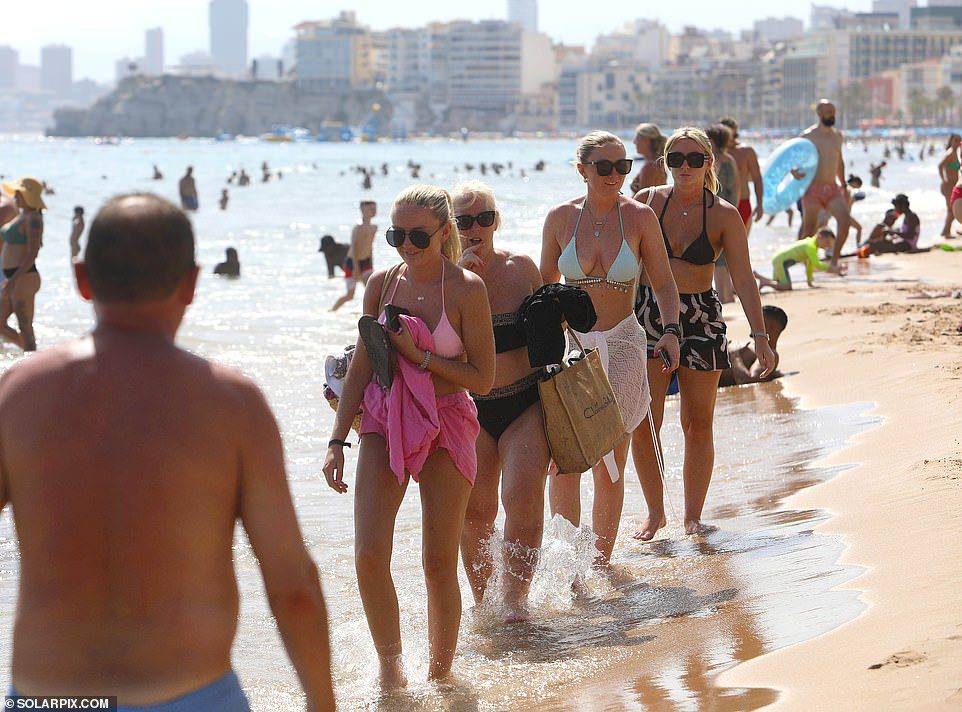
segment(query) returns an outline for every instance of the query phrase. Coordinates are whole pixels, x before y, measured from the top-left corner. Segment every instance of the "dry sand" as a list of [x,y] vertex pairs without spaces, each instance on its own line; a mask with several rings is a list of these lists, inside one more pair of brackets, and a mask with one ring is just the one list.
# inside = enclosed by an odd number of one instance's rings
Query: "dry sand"
[[763,302],[783,306],[791,320],[779,346],[783,369],[801,373],[784,381],[786,392],[811,408],[850,402],[874,402],[883,425],[857,436],[850,445],[821,464],[859,463],[830,481],[803,491],[786,500],[784,507],[823,509],[833,516],[816,531],[840,537],[847,547],[841,562],[864,567],[864,572],[845,586],[859,590],[867,608],[859,617],[823,636],[753,659],[724,673],[718,682],[724,686],[776,688],[779,692],[775,708],[809,710],[962,709],[962,335],[956,330],[962,320],[962,299],[911,300],[907,297],[921,289],[962,288],[962,252],[935,251],[927,254],[892,256],[852,264],[848,279],[828,277],[817,282],[820,289],[763,295]]

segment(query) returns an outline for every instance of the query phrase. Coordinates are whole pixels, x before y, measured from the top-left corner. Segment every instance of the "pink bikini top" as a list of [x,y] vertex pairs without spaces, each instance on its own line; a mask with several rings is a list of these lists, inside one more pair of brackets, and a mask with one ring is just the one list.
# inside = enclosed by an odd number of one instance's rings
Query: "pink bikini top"
[[[444,282],[444,273],[446,260],[442,259],[441,290],[441,299],[442,311],[440,319],[432,334],[435,343],[436,355],[440,357],[452,359],[460,356],[464,351],[463,342],[451,324],[446,313],[443,282]],[[400,272],[389,301],[393,300],[401,280]]]

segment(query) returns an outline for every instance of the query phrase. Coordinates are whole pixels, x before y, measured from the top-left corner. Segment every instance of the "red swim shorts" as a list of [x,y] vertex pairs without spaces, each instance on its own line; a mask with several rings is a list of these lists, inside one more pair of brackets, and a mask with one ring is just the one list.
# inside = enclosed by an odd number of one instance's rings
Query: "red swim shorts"
[[836,184],[822,183],[812,183],[802,198],[802,208],[811,207],[822,209],[827,209],[829,204],[838,197],[843,197],[842,189]]
[[751,220],[753,211],[750,200],[748,199],[742,199],[738,201],[737,209],[746,227]]
[[957,185],[953,187],[949,203],[950,209],[955,201],[962,198],[962,186]]

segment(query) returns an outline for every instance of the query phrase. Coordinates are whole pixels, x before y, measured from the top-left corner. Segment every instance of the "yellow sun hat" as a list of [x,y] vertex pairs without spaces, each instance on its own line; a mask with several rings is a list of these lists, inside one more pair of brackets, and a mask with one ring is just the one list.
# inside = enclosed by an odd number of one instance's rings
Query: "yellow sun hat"
[[37,210],[45,210],[46,206],[42,198],[43,190],[43,184],[35,178],[29,177],[25,177],[18,181],[2,184],[3,191],[11,195],[18,193],[22,195],[25,203],[31,208]]

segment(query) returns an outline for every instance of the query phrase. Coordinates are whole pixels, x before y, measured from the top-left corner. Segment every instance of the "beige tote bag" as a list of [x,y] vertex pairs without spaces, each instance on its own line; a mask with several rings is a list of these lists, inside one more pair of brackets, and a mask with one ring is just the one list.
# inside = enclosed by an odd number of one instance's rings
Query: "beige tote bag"
[[597,350],[586,352],[576,334],[567,329],[584,356],[570,364],[562,363],[562,370],[539,384],[546,436],[551,455],[561,473],[583,473],[595,465],[625,437],[625,426],[611,386]]

